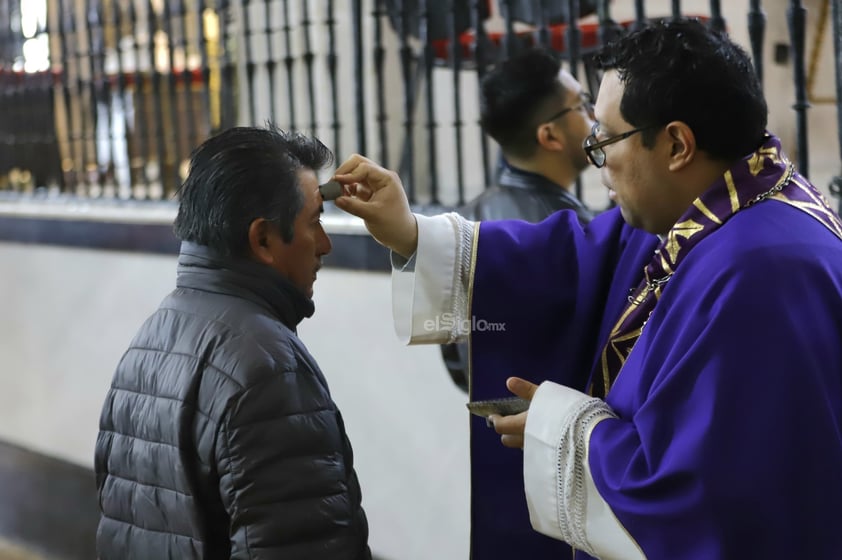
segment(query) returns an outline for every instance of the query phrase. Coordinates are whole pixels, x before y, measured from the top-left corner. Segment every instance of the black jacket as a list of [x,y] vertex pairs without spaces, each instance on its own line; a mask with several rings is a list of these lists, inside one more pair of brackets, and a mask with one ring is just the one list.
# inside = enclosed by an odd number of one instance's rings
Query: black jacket
[[535,223],[540,222],[556,211],[568,209],[575,211],[581,223],[588,223],[595,215],[574,195],[543,176],[516,168],[502,160],[496,185],[489,188],[457,211],[466,218],[476,221],[511,219],[520,219]]
[[270,268],[249,261],[218,258],[205,247],[184,242],[179,259],[177,286],[139,331],[118,366],[102,411],[95,463],[101,518],[96,539],[100,560],[223,559],[371,559],[367,543],[368,530],[351,449],[341,417],[319,368],[295,333],[296,324],[313,313],[313,303]]
[[[501,159],[497,184],[482,193],[457,211],[466,218],[475,221],[511,219],[520,219],[535,223],[542,221],[553,213],[560,210],[573,210],[583,225],[589,222],[595,216],[579,199],[543,176],[516,168]],[[463,390],[468,391],[468,353],[466,344],[448,344],[441,346],[442,358],[454,383]]]

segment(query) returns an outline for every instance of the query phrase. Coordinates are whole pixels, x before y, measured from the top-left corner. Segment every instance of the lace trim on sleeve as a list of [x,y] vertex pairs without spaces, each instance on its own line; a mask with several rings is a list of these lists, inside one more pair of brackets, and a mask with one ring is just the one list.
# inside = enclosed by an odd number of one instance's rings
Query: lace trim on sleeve
[[474,229],[475,223],[467,220],[455,213],[448,213],[448,218],[452,221],[456,238],[456,255],[452,291],[453,295],[451,309],[454,319],[448,343],[464,341],[470,333],[471,320],[467,317],[469,307],[468,294],[472,248],[474,240]]
[[559,527],[563,540],[594,557],[599,556],[587,538],[586,525],[587,508],[586,469],[587,452],[591,430],[600,420],[617,417],[602,399],[593,398],[583,401],[573,410],[566,421],[567,427],[562,436],[558,446],[557,478],[558,512]]

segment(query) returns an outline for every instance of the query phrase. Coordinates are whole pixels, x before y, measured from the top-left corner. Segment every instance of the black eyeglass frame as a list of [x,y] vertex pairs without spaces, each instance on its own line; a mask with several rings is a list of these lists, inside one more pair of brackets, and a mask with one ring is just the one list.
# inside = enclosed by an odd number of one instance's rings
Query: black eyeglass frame
[[606,146],[623,140],[637,133],[654,127],[656,125],[645,125],[611,137],[601,141],[596,141],[596,134],[599,123],[594,123],[590,135],[586,137],[583,143],[583,148],[589,161],[597,168],[601,168],[605,165],[606,155],[603,149]]
[[541,122],[545,123],[549,123],[563,116],[572,111],[577,111],[583,108],[587,110],[589,114],[593,114],[594,99],[589,93],[582,91],[579,96],[580,98],[580,103],[571,107],[567,107],[554,114],[549,118]]

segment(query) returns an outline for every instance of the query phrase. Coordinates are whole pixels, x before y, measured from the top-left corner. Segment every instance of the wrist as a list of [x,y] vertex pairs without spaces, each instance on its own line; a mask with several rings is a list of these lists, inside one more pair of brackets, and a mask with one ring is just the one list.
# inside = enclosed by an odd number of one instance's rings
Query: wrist
[[405,241],[390,248],[393,250],[393,251],[407,259],[413,255],[416,252],[418,243],[418,232],[417,219],[414,213],[410,213],[411,220],[408,220],[405,228],[407,232],[399,238]]

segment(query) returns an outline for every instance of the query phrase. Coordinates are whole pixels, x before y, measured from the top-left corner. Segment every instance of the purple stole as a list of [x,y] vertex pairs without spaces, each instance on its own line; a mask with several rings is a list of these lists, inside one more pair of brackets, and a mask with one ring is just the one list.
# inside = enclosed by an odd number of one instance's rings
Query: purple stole
[[767,136],[762,146],[754,153],[738,162],[700,196],[671,229],[644,270],[644,278],[628,297],[628,304],[612,329],[597,366],[591,377],[589,393],[594,396],[604,398],[614,383],[660,297],[663,289],[684,257],[701,241],[714,232],[736,213],[768,198],[775,199],[792,205],[810,214],[842,238],[842,223],[818,191],[794,170],[794,166],[783,153],[778,138]]

